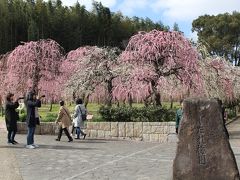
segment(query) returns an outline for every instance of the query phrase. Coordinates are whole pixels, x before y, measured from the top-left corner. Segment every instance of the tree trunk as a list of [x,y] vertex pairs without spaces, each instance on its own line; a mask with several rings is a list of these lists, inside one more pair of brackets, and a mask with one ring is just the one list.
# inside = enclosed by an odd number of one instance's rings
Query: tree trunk
[[161,96],[159,92],[158,92],[156,87],[154,87],[153,90],[153,101],[155,102],[153,102],[155,106],[162,106],[161,101]]
[[107,106],[111,107],[112,105],[112,98],[113,100],[112,91],[113,87],[112,82],[112,80],[110,80],[107,82],[107,86],[108,96],[106,100],[107,100],[106,105],[107,103]]
[[173,109],[173,100],[172,96],[170,96],[170,100],[171,104],[170,105],[170,109]]
[[152,103],[156,106],[162,106],[161,101],[161,96],[157,89],[156,85],[158,84],[154,82],[156,81],[151,81],[151,83],[153,91],[152,95],[153,99],[154,102]]
[[157,106],[162,106],[161,101],[161,97],[160,93],[156,92],[155,94],[154,92],[154,97],[156,107]]
[[144,106],[147,107],[149,106],[149,102],[147,97],[146,99],[142,100],[144,101]]
[[75,103],[76,97],[76,92],[74,91],[72,95],[72,98]]
[[50,113],[52,111],[53,103],[53,99],[51,99],[51,101],[49,111]]
[[89,96],[89,93],[86,97],[85,95],[84,102],[86,108],[87,108],[89,101],[90,94]]
[[129,105],[131,108],[133,103],[133,99],[131,95],[132,94],[128,94],[128,99]]

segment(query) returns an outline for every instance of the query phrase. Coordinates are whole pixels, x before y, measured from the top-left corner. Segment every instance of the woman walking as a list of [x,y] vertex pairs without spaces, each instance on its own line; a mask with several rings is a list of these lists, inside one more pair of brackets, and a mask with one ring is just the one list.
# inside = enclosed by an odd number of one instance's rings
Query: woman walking
[[19,106],[18,99],[14,103],[14,94],[10,93],[6,96],[5,113],[5,117],[6,125],[8,133],[8,144],[17,144],[19,143],[15,141],[15,137],[17,130],[17,122],[19,119],[18,112],[17,114],[16,110]]
[[34,136],[36,125],[38,124],[39,120],[36,113],[36,109],[37,107],[41,107],[41,98],[37,97],[35,93],[33,92],[29,92],[27,96],[26,102],[27,114],[27,118],[26,120],[28,129],[27,138],[27,144],[26,148],[30,149],[34,149],[40,146],[34,144]]
[[73,139],[70,135],[68,129],[71,124],[71,118],[69,110],[64,106],[64,101],[60,101],[60,107],[61,105],[59,112],[56,122],[57,123],[59,124],[59,128],[58,139],[57,137],[56,141],[60,141],[61,140],[62,132],[64,131],[69,140],[68,142],[74,141],[73,140]]
[[73,119],[74,126],[76,129],[77,137],[74,139],[80,139],[80,135],[84,136],[83,137],[84,140],[86,136],[86,135],[81,129],[83,126],[84,128],[84,122],[86,119],[87,111],[83,103],[83,100],[82,99],[78,99],[76,102],[76,104],[74,116],[74,121]]

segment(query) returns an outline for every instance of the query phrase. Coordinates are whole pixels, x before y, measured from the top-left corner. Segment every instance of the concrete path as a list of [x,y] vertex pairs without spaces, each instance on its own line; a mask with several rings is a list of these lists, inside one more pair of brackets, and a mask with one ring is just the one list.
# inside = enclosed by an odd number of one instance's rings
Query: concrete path
[[2,120],[0,120],[0,180],[22,180],[22,177],[19,170],[18,160],[17,160],[15,155],[15,151],[7,146],[6,145],[6,131],[5,122]]
[[18,139],[21,144],[14,148],[18,161],[20,164],[20,170],[23,176],[24,180],[59,180],[63,179],[82,180],[92,180],[99,179],[103,180],[107,179],[120,180],[146,180],[165,179],[171,176],[171,167],[175,152],[175,144],[168,144],[148,143],[128,141],[117,141],[95,140],[75,141],[69,144],[64,136],[61,142],[55,142],[53,136],[37,136],[36,141],[40,146],[40,148],[35,150],[29,150],[24,148],[22,144],[25,142],[25,136],[18,136]]
[[228,132],[229,130],[230,139],[230,143],[235,155],[238,166],[239,171],[240,169],[240,118],[237,119],[237,120],[231,123],[227,126]]
[[[31,150],[25,149],[26,137],[25,135],[17,135],[16,139],[20,142],[20,145],[14,146],[9,146],[1,144],[1,149],[8,150],[10,154],[15,154],[23,180],[170,180],[172,172],[172,165],[175,154],[176,143],[165,143],[167,144],[151,143],[130,141],[98,140],[81,140],[68,143],[66,137],[63,137],[61,142],[56,142],[54,136],[36,136],[36,143],[40,145],[40,149]],[[231,139],[230,141],[238,163],[239,168],[240,166],[240,119],[239,119],[228,126],[230,133]]]

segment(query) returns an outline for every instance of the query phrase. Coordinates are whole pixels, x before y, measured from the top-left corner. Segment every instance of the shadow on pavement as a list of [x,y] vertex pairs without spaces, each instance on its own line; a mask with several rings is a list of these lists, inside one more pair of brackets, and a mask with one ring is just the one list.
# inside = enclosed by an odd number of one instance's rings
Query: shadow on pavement
[[[36,147],[36,151],[38,149],[48,149],[63,150],[93,150],[97,148],[86,148],[76,147],[70,146],[54,145],[38,145],[41,147],[37,148]],[[8,145],[4,146],[0,146],[0,148],[4,148],[19,149],[26,149],[26,147],[21,145]]]
[[72,142],[70,143],[108,143],[106,141],[102,141],[98,140],[99,141],[95,140],[75,140]]
[[87,141],[91,141],[95,142],[93,141],[97,142],[98,142],[98,141],[107,143],[108,142],[112,142],[116,141],[117,142],[122,142],[120,141],[125,142],[126,142],[127,139],[100,139],[90,138],[92,139],[85,138],[87,139],[83,140],[82,139],[78,141],[84,141],[82,142]]
[[229,131],[230,139],[239,139],[240,137],[240,131]]

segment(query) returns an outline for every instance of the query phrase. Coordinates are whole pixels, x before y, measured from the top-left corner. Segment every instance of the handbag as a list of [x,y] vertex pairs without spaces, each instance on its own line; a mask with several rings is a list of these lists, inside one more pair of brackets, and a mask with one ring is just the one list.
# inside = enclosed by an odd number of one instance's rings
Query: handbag
[[83,121],[86,121],[87,119],[87,115],[82,113],[81,107],[79,106],[80,111],[81,113],[81,117]]
[[70,122],[71,122],[71,117],[67,111],[63,108],[63,109],[68,117]]

